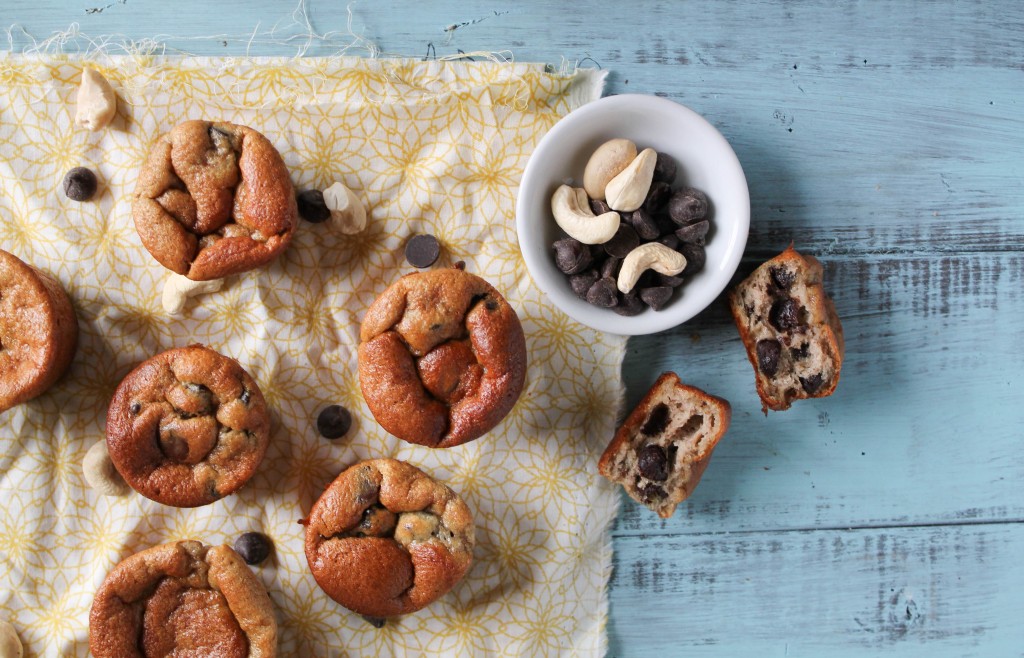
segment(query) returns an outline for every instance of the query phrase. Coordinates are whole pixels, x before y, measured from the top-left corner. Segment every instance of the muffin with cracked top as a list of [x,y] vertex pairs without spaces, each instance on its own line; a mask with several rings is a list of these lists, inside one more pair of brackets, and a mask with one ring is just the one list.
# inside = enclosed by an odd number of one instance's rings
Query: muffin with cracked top
[[375,419],[384,429],[407,442],[444,449],[471,441],[493,429],[512,409],[524,386],[527,360],[524,334],[517,314],[499,292],[483,279],[455,267],[408,274],[387,288],[368,309],[361,326],[358,367],[361,391]]
[[52,386],[67,370],[76,351],[78,331],[77,320],[69,298],[56,279],[5,251],[0,250],[0,413],[40,395]]
[[194,280],[211,280],[253,269],[272,260],[288,246],[297,222],[297,203],[288,171],[279,153],[266,137],[252,128],[231,123],[193,120],[184,122],[157,140],[141,170],[132,205],[135,226],[144,246],[164,267]]
[[196,541],[180,541],[147,549],[126,558],[109,573],[95,595],[89,617],[89,640],[91,653],[97,658],[145,658],[171,656],[201,656],[205,658],[273,658],[277,653],[277,625],[269,595],[238,554],[226,545],[211,547]]
[[211,503],[238,490],[249,480],[264,457],[269,441],[269,416],[264,398],[255,381],[237,362],[200,344],[163,352],[145,361],[128,374],[116,390],[107,414],[107,445],[114,466],[132,488],[151,500],[176,507],[195,507]]
[[473,521],[467,505],[453,490],[408,463],[391,459],[376,459],[361,462],[347,469],[332,482],[313,506],[306,521],[305,555],[318,585],[333,599],[353,611],[370,617],[383,618],[410,613],[423,608],[450,590],[469,570],[475,538]]

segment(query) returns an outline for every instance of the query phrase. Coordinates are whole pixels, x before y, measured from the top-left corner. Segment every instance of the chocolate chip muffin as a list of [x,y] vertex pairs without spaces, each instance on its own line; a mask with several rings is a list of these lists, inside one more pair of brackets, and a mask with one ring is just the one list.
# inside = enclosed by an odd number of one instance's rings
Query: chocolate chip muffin
[[463,576],[470,566],[475,539],[473,522],[467,506],[454,491],[410,464],[392,459],[378,459],[360,462],[339,475],[313,506],[306,524],[305,555],[316,581],[331,598],[355,612],[372,617],[391,617],[419,610],[449,591]]
[[193,120],[181,124],[157,140],[141,170],[132,207],[135,225],[145,248],[166,268],[194,280],[212,280],[252,269],[269,262],[287,247],[297,222],[297,208],[294,191],[287,169],[279,153],[263,135],[249,127],[232,124]]
[[823,267],[816,258],[799,254],[791,245],[783,253],[764,263],[730,293],[730,309],[755,372],[756,386],[764,410],[787,410],[794,400],[831,395],[837,386],[844,354],[843,330],[833,302],[822,287]]
[[193,345],[163,352],[145,361],[126,376],[117,388],[107,414],[107,444],[113,464],[130,486],[147,498],[170,506],[193,507],[208,504],[236,491],[252,476],[265,454],[269,439],[269,418],[265,401],[255,381],[237,362],[201,345]]
[[8,252],[0,250],[0,413],[42,394],[60,378],[69,367],[77,347],[78,326],[75,314],[69,299],[59,283],[49,275],[27,264]]
[[526,369],[525,335],[515,311],[489,283],[456,267],[410,274],[396,281],[371,305],[361,325],[358,365],[361,391],[375,419],[385,430],[408,442],[438,448],[453,447],[480,437],[498,424],[513,407],[523,388]]
[[144,550],[121,561],[107,576],[97,592],[90,612],[89,627],[90,650],[95,658],[152,658],[170,656],[205,658],[273,658],[277,653],[277,626],[269,596],[239,555],[227,546],[208,547],[197,541],[180,541]]

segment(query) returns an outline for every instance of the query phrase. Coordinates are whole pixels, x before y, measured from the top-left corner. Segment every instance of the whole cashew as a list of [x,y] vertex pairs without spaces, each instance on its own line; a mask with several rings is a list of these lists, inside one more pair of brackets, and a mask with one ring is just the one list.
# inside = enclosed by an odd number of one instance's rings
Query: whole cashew
[[77,94],[77,103],[75,123],[92,131],[97,131],[109,124],[116,112],[116,94],[107,80],[95,69],[83,68],[81,82]]
[[106,440],[100,439],[87,452],[83,460],[83,473],[86,480],[92,488],[102,495],[109,496],[120,496],[126,494],[129,488],[114,466],[108,452]]
[[366,209],[353,191],[340,182],[336,182],[322,192],[326,205],[331,212],[330,223],[332,227],[344,234],[350,235],[359,233],[365,228],[367,220]]
[[637,156],[637,146],[629,140],[620,138],[607,141],[596,149],[588,161],[583,174],[583,186],[590,198],[604,201],[608,182],[627,167]]
[[585,244],[602,244],[611,239],[618,229],[621,219],[617,212],[611,211],[595,216],[590,208],[586,191],[581,188],[573,188],[567,185],[561,185],[555,192],[551,201],[552,211],[557,224],[571,237]]
[[162,296],[162,304],[167,314],[177,315],[182,312],[188,298],[197,295],[218,291],[223,286],[223,279],[218,279],[206,281],[194,281],[182,275],[172,272],[165,283]]
[[672,276],[679,274],[686,266],[686,258],[681,254],[660,243],[652,242],[638,246],[627,254],[621,265],[617,280],[617,287],[620,292],[627,293],[631,291],[643,272],[648,269],[652,269],[662,274]]
[[631,212],[641,207],[650,189],[657,159],[657,153],[654,149],[648,148],[642,151],[628,166],[608,182],[605,191],[606,201],[613,210],[625,212]]

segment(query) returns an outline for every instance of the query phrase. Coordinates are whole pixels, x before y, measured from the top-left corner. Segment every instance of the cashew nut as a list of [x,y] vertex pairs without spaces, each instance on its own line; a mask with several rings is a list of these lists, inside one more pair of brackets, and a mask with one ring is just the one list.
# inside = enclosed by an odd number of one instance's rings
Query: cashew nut
[[110,496],[120,496],[126,494],[129,488],[114,466],[108,452],[106,441],[102,439],[94,444],[87,452],[83,460],[83,473],[86,480],[91,487],[101,495]]
[[557,224],[571,237],[585,244],[602,244],[611,239],[618,229],[621,219],[617,212],[611,211],[595,216],[590,207],[586,191],[582,188],[573,188],[567,185],[563,185],[556,189],[551,201],[552,211]]
[[330,223],[336,230],[348,235],[359,233],[365,228],[367,220],[365,208],[353,191],[340,182],[336,182],[322,192],[325,204],[331,212]]
[[10,623],[0,620],[0,658],[23,658],[23,646],[14,628]]
[[606,188],[609,181],[625,169],[637,156],[637,147],[632,141],[620,138],[607,141],[595,150],[586,165],[583,177],[583,186],[590,198],[597,200],[605,200]]
[[657,157],[657,153],[654,149],[648,148],[640,152],[638,156],[623,170],[608,182],[605,191],[606,201],[613,210],[625,212],[631,212],[637,209],[643,204],[652,183]]
[[175,273],[171,273],[165,283],[162,298],[162,304],[167,314],[178,315],[183,311],[186,301],[190,297],[219,290],[223,284],[223,279],[218,279],[206,281],[194,281],[182,275]]
[[100,130],[110,123],[116,112],[117,96],[109,83],[97,70],[85,67],[82,72],[82,79],[78,90],[75,123],[92,131]]
[[685,269],[687,262],[683,255],[658,242],[650,242],[639,246],[628,253],[621,264],[617,280],[617,287],[620,292],[627,293],[631,291],[643,272],[648,269],[652,269],[661,274],[672,276],[677,275]]

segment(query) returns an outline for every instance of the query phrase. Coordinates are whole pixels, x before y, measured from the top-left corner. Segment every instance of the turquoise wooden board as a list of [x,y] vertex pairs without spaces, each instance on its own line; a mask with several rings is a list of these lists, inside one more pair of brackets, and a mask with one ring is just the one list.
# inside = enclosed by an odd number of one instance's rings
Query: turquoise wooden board
[[[387,53],[419,57],[505,49],[521,60],[608,68],[608,93],[638,92],[668,96],[701,112],[729,138],[747,173],[752,203],[751,235],[740,275],[793,242],[826,263],[826,282],[844,319],[848,351],[837,395],[764,417],[753,389],[753,373],[722,303],[684,328],[630,341],[624,373],[629,401],[635,402],[662,369],[732,401],[734,421],[695,495],[665,522],[625,500],[614,533],[615,567],[611,583],[610,655],[969,656],[1024,655],[1019,611],[1024,610],[1024,569],[1017,558],[1023,520],[1024,281],[1024,5],[1010,0],[984,3],[770,1],[511,3],[442,1],[351,4],[351,28]],[[199,54],[330,54],[351,43],[345,3],[308,2],[308,18],[327,42],[309,42],[287,6],[269,0],[177,3],[174,10],[135,0],[5,3],[0,16],[40,39],[75,22],[83,33],[140,39],[160,35],[169,46]],[[11,41],[19,48],[29,41],[17,27]]]

